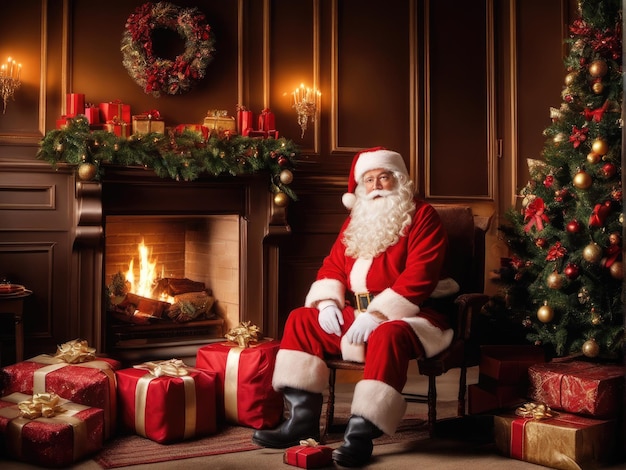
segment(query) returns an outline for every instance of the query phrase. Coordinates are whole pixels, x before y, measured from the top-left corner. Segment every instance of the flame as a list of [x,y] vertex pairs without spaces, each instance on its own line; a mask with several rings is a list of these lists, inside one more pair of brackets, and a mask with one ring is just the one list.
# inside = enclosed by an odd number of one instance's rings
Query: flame
[[134,258],[130,260],[128,270],[125,276],[130,285],[130,291],[140,296],[148,298],[154,298],[160,300],[171,301],[166,294],[153,293],[154,287],[160,278],[157,274],[157,259],[151,257],[151,249],[146,246],[144,240],[138,245],[139,259],[139,279],[136,283],[134,271]]

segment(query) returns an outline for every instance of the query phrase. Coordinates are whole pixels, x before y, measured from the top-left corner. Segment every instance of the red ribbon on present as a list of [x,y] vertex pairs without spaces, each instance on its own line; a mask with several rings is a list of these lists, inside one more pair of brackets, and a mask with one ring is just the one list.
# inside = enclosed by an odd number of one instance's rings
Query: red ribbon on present
[[156,109],[152,109],[152,110],[144,112],[143,115],[145,115],[149,120],[154,119],[160,119],[161,116],[159,111]]
[[539,231],[543,230],[543,222],[549,222],[549,218],[547,216],[544,212],[545,208],[544,202],[542,198],[536,198],[531,202],[529,203],[525,210],[525,221],[529,221],[528,222],[525,227],[525,231],[529,232],[533,226],[536,226],[538,232]]

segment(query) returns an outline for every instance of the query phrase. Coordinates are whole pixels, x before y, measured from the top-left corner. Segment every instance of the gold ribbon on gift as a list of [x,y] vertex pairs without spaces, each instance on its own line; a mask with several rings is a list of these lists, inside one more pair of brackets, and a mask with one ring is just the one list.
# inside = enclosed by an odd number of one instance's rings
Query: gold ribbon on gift
[[46,376],[50,373],[62,368],[70,365],[97,369],[107,376],[109,384],[108,392],[105,396],[104,410],[105,416],[104,424],[105,436],[106,438],[110,437],[112,430],[115,428],[117,408],[116,404],[117,398],[117,384],[115,372],[107,361],[92,360],[73,364],[66,363],[63,358],[43,354],[27,360],[29,361],[47,365],[36,370],[33,375],[33,394],[46,393]]
[[[73,454],[74,460],[78,460],[88,453],[89,446],[86,422],[75,417],[76,414],[90,408],[89,406],[77,404],[61,398],[53,394],[36,394],[32,396],[20,393],[13,393],[1,399],[17,405],[0,408],[0,416],[10,421],[6,429],[6,436],[7,448],[17,457],[22,457],[22,434],[24,426],[32,422],[39,422],[51,424],[62,424],[71,425],[73,432]],[[35,408],[44,402],[48,403],[47,407],[52,407],[55,411],[52,416],[41,416],[34,418],[28,418],[23,413],[23,408],[29,408],[34,402],[38,402]]]
[[91,360],[95,360],[95,355],[96,349],[89,346],[86,340],[75,339],[57,346],[57,351],[54,357],[58,358],[69,364],[73,364],[91,361]]
[[134,368],[147,370],[148,372],[156,377],[166,376],[173,377],[178,377],[185,376],[189,374],[188,366],[181,360],[177,359],[171,359],[157,362],[147,362],[133,366]]
[[299,441],[299,445],[309,447],[316,447],[320,444],[315,439],[311,438],[307,438],[306,440],[301,440]]
[[554,412],[548,405],[541,403],[528,402],[521,406],[516,409],[515,414],[518,416],[526,418],[531,418],[537,420],[547,419],[552,418],[558,416],[558,413]]
[[148,362],[138,365],[133,368],[149,370],[147,374],[139,378],[135,391],[135,429],[136,433],[144,437],[148,437],[146,433],[146,409],[148,392],[149,386],[152,381],[161,377],[173,377],[180,378],[183,382],[185,401],[185,406],[184,429],[183,438],[186,439],[193,437],[196,431],[196,421],[197,411],[195,382],[194,378],[189,375],[190,371],[196,369],[189,368],[183,361],[177,359],[155,362]]
[[40,393],[32,395],[32,399],[21,401],[18,405],[21,415],[21,416],[31,420],[41,417],[50,418],[66,410],[60,405],[60,397],[53,393]]
[[242,322],[236,327],[231,329],[226,333],[225,338],[229,341],[237,343],[239,347],[245,348],[249,347],[251,342],[258,342],[262,337],[260,329],[255,325],[251,325],[250,321]]

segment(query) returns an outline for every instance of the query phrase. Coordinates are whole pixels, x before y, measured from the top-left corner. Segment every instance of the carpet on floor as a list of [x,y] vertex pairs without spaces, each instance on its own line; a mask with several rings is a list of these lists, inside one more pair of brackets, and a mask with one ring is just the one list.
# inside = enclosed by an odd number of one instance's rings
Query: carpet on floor
[[[235,426],[229,426],[220,430],[217,434],[174,444],[160,444],[145,438],[135,435],[120,436],[107,443],[101,451],[92,458],[103,468],[108,469],[137,465],[238,452],[244,452],[260,448],[251,441],[253,429]],[[416,416],[407,415],[399,428],[397,433],[392,436],[383,436],[373,441],[376,445],[428,438],[428,431],[424,420]],[[338,443],[342,440],[343,433],[334,430],[328,434],[326,444]],[[348,416],[338,412],[335,421],[338,425],[347,422]]]

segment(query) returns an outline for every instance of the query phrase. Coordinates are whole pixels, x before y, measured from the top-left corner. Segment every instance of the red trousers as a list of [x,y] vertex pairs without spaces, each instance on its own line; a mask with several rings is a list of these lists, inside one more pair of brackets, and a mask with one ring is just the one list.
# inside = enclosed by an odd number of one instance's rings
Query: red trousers
[[[410,325],[401,320],[382,322],[371,334],[366,345],[365,365],[363,378],[384,382],[400,393],[406,384],[409,362],[423,355],[423,347]],[[319,311],[315,308],[300,307],[292,311],[287,319],[281,344],[281,349],[301,351],[324,359],[341,356],[340,337],[325,332],[318,323],[318,317]],[[344,324],[341,329],[343,335],[354,321],[354,309],[350,306],[346,306],[343,310]]]

